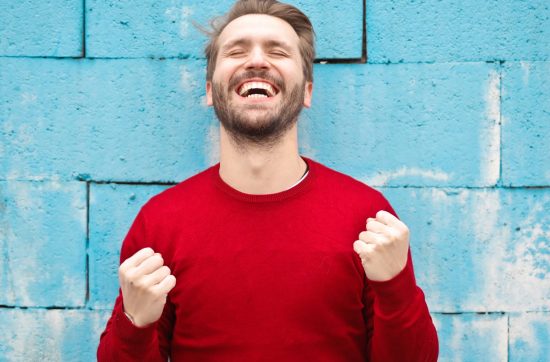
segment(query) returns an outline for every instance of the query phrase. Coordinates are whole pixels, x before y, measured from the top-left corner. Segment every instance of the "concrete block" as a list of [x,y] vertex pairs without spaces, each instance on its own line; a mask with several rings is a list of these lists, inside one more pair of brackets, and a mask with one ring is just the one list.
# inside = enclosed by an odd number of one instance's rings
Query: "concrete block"
[[547,362],[550,355],[550,312],[530,312],[528,313],[518,313],[510,316],[510,362]]
[[515,62],[505,64],[503,69],[502,94],[502,177],[504,185],[523,186],[541,186],[550,185],[550,62]]
[[451,361],[460,361],[464,362],[473,361],[494,361],[507,362],[507,341],[508,333],[507,316],[503,314],[464,314],[452,315],[434,314],[433,318],[438,334],[440,348],[440,352],[438,361],[442,362]]
[[86,292],[86,188],[85,183],[1,181],[0,186],[0,276],[0,305],[6,305],[30,307],[39,306],[84,306]]
[[118,272],[121,244],[141,206],[151,197],[167,188],[167,186],[150,186],[92,184],[90,192],[90,230],[89,253],[90,287],[90,295],[89,306],[96,309],[111,309],[118,293],[119,284],[118,279]]
[[84,60],[22,59],[0,58],[0,92],[2,99],[0,107],[0,179],[51,179],[70,180],[79,179],[131,181],[179,181],[217,161],[216,148],[212,148],[217,134],[217,122],[212,111],[204,105],[204,63],[180,60],[158,61],[144,59],[110,60]]
[[[137,2],[127,1],[87,0],[86,5],[86,46],[88,57],[203,57],[203,49],[207,38],[193,25],[193,21],[206,27],[211,19],[224,13],[232,6],[234,0],[223,0],[215,2],[172,0],[155,1],[151,0]],[[320,3],[312,0],[287,1],[297,6],[310,17],[318,36],[317,46],[319,58],[360,58],[362,47],[362,0],[331,0]]]
[[83,6],[83,1],[67,0],[56,0],[42,1],[22,0],[18,1],[0,0],[0,56],[40,56],[63,57],[77,57],[82,56]]
[[21,309],[0,309],[0,361],[12,362],[19,361],[96,361],[96,352],[99,341],[99,337],[105,326],[110,313],[106,311],[65,310]]
[[499,92],[500,77],[497,69],[493,65],[484,63],[449,64],[362,65],[346,64],[316,66],[316,79],[312,108],[303,114],[301,125],[302,152],[324,162],[328,165],[373,185],[456,186],[484,186],[496,184],[499,176],[500,151]]
[[436,62],[510,60],[548,60],[550,56],[550,7],[547,0],[532,0],[528,1],[502,0],[479,1],[473,0],[456,1],[452,0],[401,1],[395,0],[373,0],[367,2],[367,47],[369,63],[404,62]]
[[418,284],[425,292],[431,312],[454,312],[473,311],[480,312],[546,310],[550,308],[550,216],[550,189],[427,189],[394,188],[382,190],[411,231],[411,246]]

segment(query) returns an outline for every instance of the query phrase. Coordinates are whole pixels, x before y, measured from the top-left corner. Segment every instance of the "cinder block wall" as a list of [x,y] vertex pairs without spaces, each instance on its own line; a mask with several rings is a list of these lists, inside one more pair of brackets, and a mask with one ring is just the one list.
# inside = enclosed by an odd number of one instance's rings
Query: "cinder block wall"
[[[550,353],[550,10],[548,0],[434,0],[414,1],[368,0],[365,5],[362,0],[293,1],[309,14],[317,28],[319,62],[315,67],[314,105],[300,120],[301,151],[305,154],[382,190],[410,228],[418,283],[424,290],[440,336],[441,361],[547,361]],[[117,268],[120,243],[140,206],[156,193],[217,162],[219,130],[212,110],[204,105],[204,39],[192,25],[192,20],[205,24],[210,17],[227,9],[232,1],[166,0],[117,1],[113,0],[0,0],[0,361],[57,360],[69,361],[94,360],[97,343],[117,291]]]

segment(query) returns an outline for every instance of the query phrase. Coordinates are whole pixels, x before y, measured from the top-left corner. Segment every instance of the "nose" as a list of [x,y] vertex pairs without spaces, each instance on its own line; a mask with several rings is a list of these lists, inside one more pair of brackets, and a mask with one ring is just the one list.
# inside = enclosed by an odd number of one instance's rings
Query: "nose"
[[247,60],[246,67],[248,69],[268,69],[270,65],[265,55],[263,50],[259,47],[254,47],[256,48],[252,49]]

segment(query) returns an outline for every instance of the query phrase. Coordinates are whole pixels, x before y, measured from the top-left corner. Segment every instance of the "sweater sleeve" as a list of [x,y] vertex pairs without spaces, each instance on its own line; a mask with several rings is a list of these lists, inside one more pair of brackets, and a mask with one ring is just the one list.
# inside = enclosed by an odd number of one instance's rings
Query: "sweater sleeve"
[[[116,299],[112,314],[101,336],[97,352],[97,358],[99,362],[106,361],[167,361],[170,353],[170,342],[172,334],[174,319],[174,309],[169,296],[161,317],[157,322],[142,328],[134,326],[124,313],[123,308],[123,297],[119,289],[119,295]],[[139,250],[147,246],[144,241],[147,239],[143,209],[136,218],[123,242],[120,259],[121,263]]]
[[[391,280],[383,282],[371,281],[366,279],[366,297],[365,320],[367,324],[367,332],[370,362],[382,361],[386,362],[397,361],[437,361],[438,355],[438,341],[437,334],[428,309],[423,292],[416,284],[411,254],[409,249],[407,264],[404,269]],[[396,215],[387,201],[383,199],[383,205],[378,209],[383,209]]]

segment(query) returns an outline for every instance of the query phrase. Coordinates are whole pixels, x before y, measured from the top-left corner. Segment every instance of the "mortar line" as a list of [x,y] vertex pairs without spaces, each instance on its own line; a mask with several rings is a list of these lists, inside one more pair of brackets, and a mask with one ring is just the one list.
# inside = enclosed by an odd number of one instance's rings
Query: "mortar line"
[[503,146],[502,137],[503,133],[502,132],[503,127],[502,114],[502,86],[503,78],[502,76],[503,62],[500,62],[498,67],[499,77],[499,117],[498,121],[499,127],[499,176],[496,187],[503,185],[503,180],[502,176],[503,170],[503,165],[502,158],[503,160],[502,147]]
[[0,310],[5,309],[16,310],[14,309],[21,310],[28,310],[32,311],[41,310],[72,310],[95,311],[108,311],[113,309],[106,309],[102,308],[96,309],[84,306],[60,306],[56,305],[52,306],[29,306],[7,305],[0,305]]
[[510,344],[510,315],[508,312],[507,317],[507,361],[510,361],[510,349],[511,351]]
[[[364,64],[373,65],[391,65],[395,66],[404,65],[431,65],[460,64],[499,63],[527,61],[532,62],[550,62],[550,59],[467,59],[463,60],[448,60],[444,61],[428,60],[393,61],[367,62]],[[185,60],[206,61],[205,57],[193,56],[195,55],[172,56],[115,56],[111,57],[103,56],[86,56],[86,60],[154,60],[158,61],[171,60]],[[54,56],[32,55],[0,55],[0,59],[6,58],[37,59],[82,59],[82,56]],[[326,62],[332,64],[344,63],[345,64],[363,64],[362,58],[317,58],[314,63]]]
[[82,0],[82,54],[81,58],[86,58],[86,0]]
[[85,263],[86,277],[86,285],[85,306],[88,305],[90,297],[90,284],[89,261],[89,252],[90,230],[90,182],[86,182],[86,246],[85,244],[86,250],[86,259]]
[[363,0],[363,12],[362,17],[363,15],[362,28],[362,53],[361,62],[365,64],[366,64],[368,60],[367,47],[367,21],[366,12],[367,0]]

